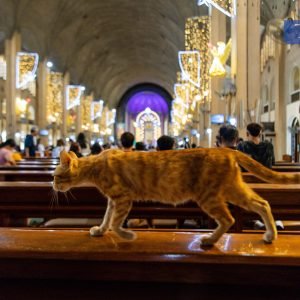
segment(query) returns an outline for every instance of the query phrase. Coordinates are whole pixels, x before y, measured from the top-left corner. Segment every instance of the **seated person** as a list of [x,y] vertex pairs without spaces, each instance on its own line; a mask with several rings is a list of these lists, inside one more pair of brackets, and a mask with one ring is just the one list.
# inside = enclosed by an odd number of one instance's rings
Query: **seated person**
[[135,150],[138,151],[146,151],[146,145],[142,142],[136,142],[135,146]]
[[57,139],[57,146],[52,150],[51,157],[54,158],[59,158],[60,154],[61,151],[64,150],[65,150],[65,144],[63,139],[59,139],[58,141]]
[[13,157],[13,152],[16,146],[16,144],[14,140],[12,139],[8,139],[8,140],[0,145],[0,165],[16,165],[16,163]]
[[157,141],[157,151],[170,150],[174,149],[175,143],[175,142],[174,138],[171,137],[166,135],[162,135]]
[[121,138],[120,138],[123,151],[127,152],[132,151],[133,151],[133,147],[134,141],[135,140],[134,135],[130,132],[124,132],[121,136]]
[[81,150],[79,144],[80,143],[74,142],[73,142],[70,147],[69,151],[71,151],[75,153],[78,158],[83,157],[82,152],[81,154]]
[[247,137],[248,141],[244,141],[238,144],[237,149],[251,156],[255,160],[267,167],[270,168],[275,164],[275,159],[273,146],[270,142],[266,141],[261,141],[261,136],[263,128],[260,124],[254,123],[250,123],[247,127]]
[[97,142],[96,142],[89,148],[91,149],[91,153],[88,155],[96,155],[102,152],[102,148],[100,144]]
[[223,124],[219,129],[218,135],[216,137],[216,146],[222,148],[227,148],[236,149],[238,140],[239,138],[239,133],[236,127],[232,125],[228,124]]

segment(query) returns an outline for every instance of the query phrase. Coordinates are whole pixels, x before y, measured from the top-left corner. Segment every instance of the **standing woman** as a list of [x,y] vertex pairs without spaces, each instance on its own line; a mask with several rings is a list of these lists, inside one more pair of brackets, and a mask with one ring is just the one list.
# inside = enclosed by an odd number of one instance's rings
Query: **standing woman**
[[13,157],[13,150],[15,149],[16,145],[15,141],[12,139],[8,139],[8,140],[0,145],[0,165],[16,165],[16,163]]

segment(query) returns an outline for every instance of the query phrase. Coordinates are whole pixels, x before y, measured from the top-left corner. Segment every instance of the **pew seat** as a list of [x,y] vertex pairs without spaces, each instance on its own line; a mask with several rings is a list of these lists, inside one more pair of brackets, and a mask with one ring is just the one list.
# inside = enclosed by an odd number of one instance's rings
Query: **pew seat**
[[149,231],[137,231],[138,239],[132,242],[122,240],[110,232],[103,237],[91,238],[88,231],[83,229],[55,230],[31,229],[18,229],[0,228],[0,299],[16,299],[47,300],[58,299],[86,300],[99,299],[108,299],[112,300],[127,299],[134,300],[173,299],[177,300],[196,299],[241,299],[245,300],[260,299],[299,299],[300,251],[298,236],[282,235],[272,244],[263,244],[262,234],[225,234],[216,245],[210,248],[200,248],[199,243],[200,237],[208,232],[155,230]]

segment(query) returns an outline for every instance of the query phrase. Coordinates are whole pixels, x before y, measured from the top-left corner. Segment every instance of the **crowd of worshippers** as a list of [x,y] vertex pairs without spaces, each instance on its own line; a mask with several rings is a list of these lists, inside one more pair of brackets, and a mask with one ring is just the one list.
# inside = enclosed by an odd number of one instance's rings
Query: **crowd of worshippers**
[[[48,152],[48,156],[54,158],[58,158],[62,150],[68,151],[72,151],[79,157],[91,155],[96,155],[107,149],[114,148],[118,148],[127,151],[160,151],[185,148],[197,148],[196,144],[190,145],[186,137],[180,147],[175,138],[167,135],[163,135],[157,139],[156,146],[146,146],[145,142],[135,140],[135,136],[130,132],[124,132],[120,138],[119,143],[109,143],[101,145],[97,141],[91,145],[88,143],[84,133],[79,133],[75,141],[69,139],[67,144],[63,139],[59,139],[54,147],[46,148],[39,137],[36,129],[32,128],[30,133],[26,136],[24,144],[24,150],[22,154],[14,139],[9,139],[0,145],[0,165],[13,165],[24,157],[36,157],[38,152],[39,157],[46,156],[44,152]],[[252,123],[247,125],[247,142],[239,138],[239,133],[236,127],[229,124],[225,124],[220,126],[216,140],[215,147],[226,147],[239,150],[249,155],[253,158],[270,169],[275,162],[274,150],[271,142],[261,140],[263,128],[259,123]]]

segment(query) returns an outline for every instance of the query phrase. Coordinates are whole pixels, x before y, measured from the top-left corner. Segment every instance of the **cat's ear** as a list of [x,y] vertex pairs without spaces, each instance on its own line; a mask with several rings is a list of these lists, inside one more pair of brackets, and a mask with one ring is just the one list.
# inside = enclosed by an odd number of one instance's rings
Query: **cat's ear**
[[69,166],[72,159],[70,155],[64,150],[60,152],[60,163],[65,166]]
[[75,170],[73,169],[78,167],[78,158],[76,154],[74,152],[70,151],[68,152],[70,153],[68,153],[71,158],[71,162],[70,166],[71,170]]
[[76,154],[72,151],[68,151],[70,152],[68,153],[71,157],[72,159],[76,159],[77,161],[78,158]]

